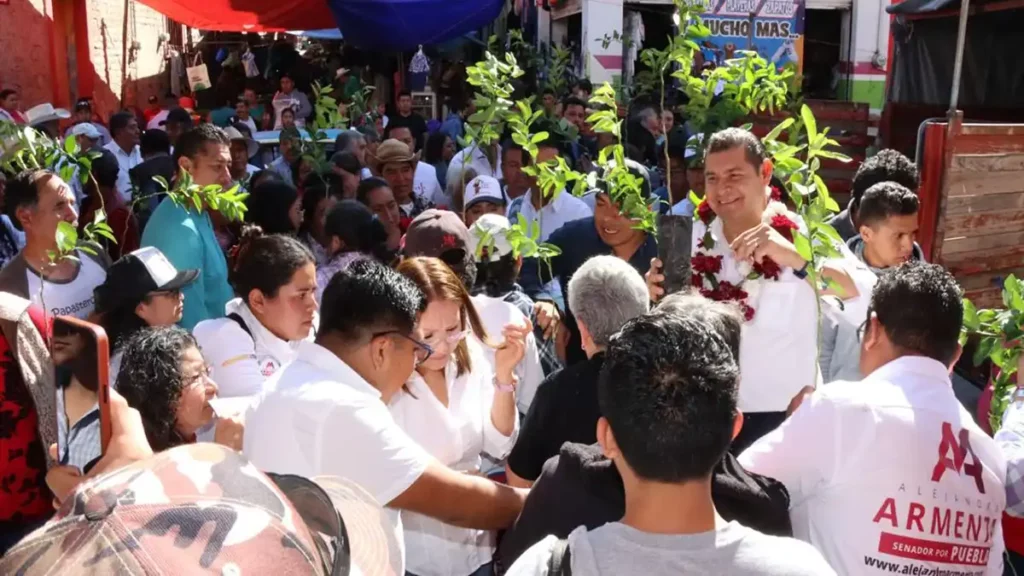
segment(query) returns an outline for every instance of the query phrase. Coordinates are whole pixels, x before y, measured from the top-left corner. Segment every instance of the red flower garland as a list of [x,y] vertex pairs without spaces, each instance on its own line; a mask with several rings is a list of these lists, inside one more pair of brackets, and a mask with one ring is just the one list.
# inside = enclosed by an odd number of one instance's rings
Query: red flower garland
[[[702,239],[698,241],[698,250],[691,259],[691,284],[704,296],[717,301],[734,301],[742,308],[746,322],[753,319],[755,311],[746,301],[750,294],[740,286],[724,280],[720,280],[715,276],[722,271],[723,256],[704,253],[701,251],[714,248],[715,243],[710,233],[710,227],[716,216],[706,199],[697,206],[696,218],[706,226],[707,231]],[[753,263],[752,270],[745,280],[763,279],[777,281],[783,270],[772,258],[764,257],[760,263]],[[768,224],[788,241],[793,242],[795,232],[799,230],[799,225],[786,214],[774,214]],[[777,190],[773,187],[772,191],[773,201]]]

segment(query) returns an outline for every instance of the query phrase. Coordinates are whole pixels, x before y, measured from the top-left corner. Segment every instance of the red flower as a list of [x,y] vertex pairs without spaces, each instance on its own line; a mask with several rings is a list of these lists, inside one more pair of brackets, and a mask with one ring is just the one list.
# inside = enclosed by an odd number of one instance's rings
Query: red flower
[[706,199],[701,202],[697,209],[697,213],[699,220],[707,226],[711,223],[715,216],[715,214],[711,208],[709,203]]
[[404,234],[412,223],[413,219],[409,217],[404,217],[404,216],[400,218],[399,225],[400,231]]
[[761,276],[767,279],[774,280],[778,280],[781,272],[781,267],[769,257],[765,257],[761,263],[754,263],[753,270]]
[[691,285],[696,288],[701,289],[703,288],[703,277],[698,274],[691,274]]
[[715,274],[721,271],[722,267],[722,256],[709,256],[701,254],[696,254],[692,259],[691,264],[693,271],[703,274]]
[[773,201],[780,202],[782,199],[782,193],[780,189],[776,186],[771,186],[770,200]]
[[743,311],[745,320],[749,322],[753,319],[755,312],[753,308],[748,305],[744,302],[741,302],[740,305]]
[[799,228],[797,224],[787,216],[783,214],[772,216],[770,226],[778,232],[789,241],[792,242],[794,237],[794,232]]

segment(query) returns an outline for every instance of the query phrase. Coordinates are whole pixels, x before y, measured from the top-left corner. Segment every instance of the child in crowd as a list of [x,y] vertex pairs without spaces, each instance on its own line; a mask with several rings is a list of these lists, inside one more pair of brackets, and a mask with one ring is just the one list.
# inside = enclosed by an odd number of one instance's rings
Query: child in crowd
[[910,260],[923,261],[923,252],[915,241],[918,228],[919,199],[913,191],[895,182],[882,182],[869,187],[862,197],[856,216],[859,234],[848,241],[848,246],[854,254],[877,274]]

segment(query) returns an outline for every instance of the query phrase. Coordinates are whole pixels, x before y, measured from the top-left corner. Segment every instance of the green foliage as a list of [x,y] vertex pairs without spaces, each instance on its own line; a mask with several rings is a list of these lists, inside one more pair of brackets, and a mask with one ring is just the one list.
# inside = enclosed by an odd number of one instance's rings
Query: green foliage
[[551,60],[548,70],[548,74],[545,87],[553,90],[557,97],[561,97],[568,92],[569,85],[568,72],[569,67],[572,57],[572,53],[570,49],[556,45],[552,45]]
[[978,345],[973,357],[974,364],[979,365],[987,359],[999,370],[993,381],[994,387],[989,414],[989,422],[992,430],[996,432],[1001,426],[1003,415],[1009,404],[1014,386],[1014,379],[1024,347],[1024,282],[1011,274],[1004,281],[1002,295],[1004,309],[979,309],[967,298],[963,299],[964,311],[961,344],[965,343],[968,336],[979,336]]
[[[101,152],[80,150],[75,138],[70,136],[62,140],[56,140],[33,128],[0,121],[0,139],[2,143],[0,165],[5,171],[16,172],[32,169],[46,169],[55,172],[65,181],[70,181],[78,168],[78,176],[83,184],[90,181],[92,161],[100,156]],[[222,213],[230,220],[241,220],[245,211],[244,201],[248,194],[239,194],[237,186],[225,191],[219,185],[200,187],[193,184],[189,175],[183,170],[173,188],[161,177],[154,178],[164,189],[159,194],[166,194],[177,204],[202,210],[207,206]],[[108,242],[119,243],[108,223],[102,195],[97,195],[100,206],[95,212],[92,221],[85,223],[80,234],[71,224],[64,222],[58,224],[55,238],[57,249],[48,253],[52,265],[64,259],[74,259],[75,249],[90,253],[96,252],[93,246]],[[150,199],[152,195],[133,198],[132,207]]]

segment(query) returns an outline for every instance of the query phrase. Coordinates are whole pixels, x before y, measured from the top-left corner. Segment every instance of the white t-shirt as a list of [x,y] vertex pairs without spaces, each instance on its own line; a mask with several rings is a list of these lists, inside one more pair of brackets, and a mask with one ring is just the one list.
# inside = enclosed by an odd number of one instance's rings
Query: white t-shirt
[[414,177],[413,191],[415,195],[428,202],[432,202],[436,206],[445,206],[450,208],[449,203],[438,181],[436,169],[430,165],[423,162],[418,162],[415,170]]
[[738,461],[748,470],[780,480],[789,490],[794,536],[815,546],[840,574],[874,575],[939,569],[959,574],[1002,575],[1003,542],[1001,520],[1006,503],[1004,488],[1006,461],[993,439],[984,433],[955,397],[946,367],[933,359],[907,355],[882,366],[860,382],[835,382],[814,392],[787,421],[743,452]]
[[[27,266],[26,273],[28,281],[29,299],[35,304],[46,310],[53,316],[65,315],[85,319],[95,310],[94,289],[105,281],[106,271],[88,255],[78,250],[76,256],[80,262],[79,268],[74,278],[67,281],[45,281],[31,268]],[[40,298],[40,288],[43,284],[42,300]]]
[[[504,327],[509,324],[525,326],[529,319],[517,308],[512,304],[483,294],[479,294],[471,298],[492,344],[499,347],[504,341],[502,335]],[[515,374],[519,380],[516,392],[516,402],[519,413],[526,414],[540,384],[545,377],[540,360],[535,336],[532,332],[526,337],[524,357],[516,367]],[[493,368],[495,361],[494,349],[484,347],[484,353]]]
[[[495,428],[490,417],[495,393],[492,370],[481,345],[471,337],[468,342],[472,370],[456,377],[456,364],[453,357],[446,370],[448,406],[441,404],[420,375],[415,371],[406,385],[410,392],[402,391],[392,399],[389,409],[396,423],[426,451],[453,470],[469,473],[480,473],[482,465],[481,454],[485,453],[500,460],[510,452],[518,434],[518,415],[514,415],[514,427],[511,436],[505,436]],[[492,560],[496,544],[494,532],[456,527],[417,513],[406,511],[402,514],[407,556],[407,570],[419,576],[466,576]]]
[[280,339],[264,327],[239,297],[226,303],[225,316],[237,313],[251,333],[247,333],[235,320],[225,317],[201,321],[194,327],[193,332],[205,359],[211,366],[213,380],[217,383],[220,397],[229,398],[252,396],[261,392],[265,381],[295,357],[298,341],[290,342]]
[[485,175],[500,180],[502,179],[501,166],[501,147],[498,145],[493,167],[486,155],[480,147],[474,145],[459,151],[455,154],[449,163],[446,180],[450,182],[462,182],[464,168],[472,168],[478,176]]
[[[310,478],[320,475],[343,477],[360,485],[384,506],[403,493],[421,476],[433,459],[395,423],[379,392],[330,351],[314,343],[303,342],[298,345],[296,359],[280,370],[266,382],[264,392],[254,400],[245,415],[244,454],[260,470]],[[395,526],[397,542],[403,542],[399,510],[386,508]]]
[[132,198],[132,189],[130,175],[130,170],[143,162],[139,145],[134,146],[130,153],[126,153],[114,140],[103,147],[112,153],[117,160],[119,165],[119,170],[116,185],[118,191],[123,200],[130,203]]

